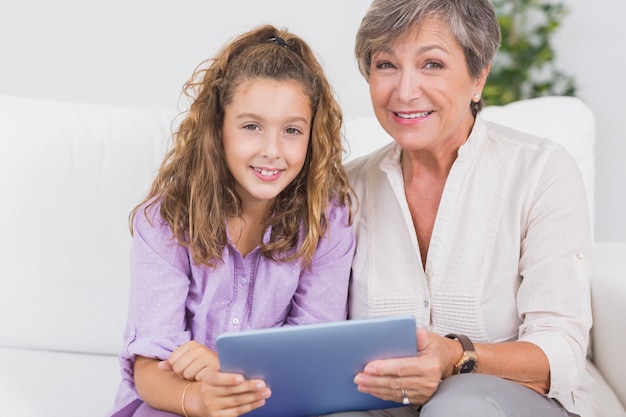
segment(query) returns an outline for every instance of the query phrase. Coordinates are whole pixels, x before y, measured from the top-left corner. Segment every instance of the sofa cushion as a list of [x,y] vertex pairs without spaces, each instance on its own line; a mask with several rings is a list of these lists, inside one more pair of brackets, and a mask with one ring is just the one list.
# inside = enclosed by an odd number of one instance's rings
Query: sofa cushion
[[0,355],[4,360],[3,369],[0,373],[0,415],[4,417],[51,417],[84,416],[103,417],[111,411],[121,378],[117,357],[108,355],[55,352],[0,347]]
[[148,190],[154,172],[161,160],[170,135],[170,125],[174,115],[171,110],[141,109],[57,102],[0,95],[0,231],[0,324],[0,346],[10,346],[99,353],[118,353],[127,309],[129,234],[127,223],[129,212]]
[[[594,321],[592,332],[593,340],[593,356],[595,364],[606,380],[612,387],[624,406],[626,406],[626,386],[623,382],[626,374],[626,361],[622,360],[626,347],[626,336],[623,319],[626,314],[626,281],[624,277],[626,269],[626,242],[595,242],[594,247],[594,256],[592,286],[591,296]],[[607,417],[614,415],[607,413]]]

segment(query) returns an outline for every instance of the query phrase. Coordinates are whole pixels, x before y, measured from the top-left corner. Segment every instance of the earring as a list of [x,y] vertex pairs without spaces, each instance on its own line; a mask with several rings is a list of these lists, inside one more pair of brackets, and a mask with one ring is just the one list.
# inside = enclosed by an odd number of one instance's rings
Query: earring
[[476,92],[473,96],[475,102],[476,100],[476,102],[480,100],[480,95],[477,93]]

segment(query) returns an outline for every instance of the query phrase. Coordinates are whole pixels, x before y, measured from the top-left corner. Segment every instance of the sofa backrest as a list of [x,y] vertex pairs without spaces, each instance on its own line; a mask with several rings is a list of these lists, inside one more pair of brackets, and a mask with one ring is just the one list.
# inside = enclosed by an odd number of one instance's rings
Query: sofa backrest
[[[174,109],[144,109],[68,103],[0,95],[0,318],[0,346],[110,354],[115,355],[119,351],[127,309],[130,238],[127,221],[130,211],[145,195],[170,141],[172,123],[177,113]],[[587,106],[578,99],[563,97],[551,97],[514,103],[505,107],[484,109],[486,117],[537,134],[549,137],[564,145],[579,160],[593,211],[593,163],[594,119]],[[373,118],[347,118],[344,132],[350,144],[348,160],[378,148],[391,140]]]

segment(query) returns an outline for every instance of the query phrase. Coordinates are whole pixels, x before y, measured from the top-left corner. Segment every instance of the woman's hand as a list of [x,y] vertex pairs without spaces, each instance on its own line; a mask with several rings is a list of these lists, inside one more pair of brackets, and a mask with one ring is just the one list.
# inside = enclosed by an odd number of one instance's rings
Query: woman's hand
[[205,415],[212,417],[235,417],[261,407],[265,404],[265,400],[271,396],[271,392],[263,380],[246,380],[242,375],[229,373],[223,373],[216,369],[208,368],[201,374],[201,391],[202,405]]
[[[463,351],[460,342],[418,328],[418,355],[413,357],[373,361],[367,364],[364,370],[354,378],[359,391],[373,395],[381,399],[402,402],[405,392],[411,404],[418,405],[425,403],[436,391],[441,380],[452,375],[455,364],[462,355]],[[535,344],[523,341],[514,341],[488,344],[474,343],[479,359],[479,372],[517,382],[543,395],[550,391],[550,367],[545,353]]]
[[[418,349],[419,355],[412,357],[372,361],[367,364],[364,370],[354,378],[360,392],[368,393],[383,400],[402,402],[405,393],[411,404],[418,405],[425,403],[436,391],[441,380],[450,375],[452,367],[462,353],[458,342],[440,336],[422,329],[418,329],[417,334]],[[458,348],[448,342],[455,342]]]
[[179,378],[191,381],[199,381],[203,372],[208,369],[219,370],[219,362],[217,353],[200,343],[192,340],[180,346],[172,352],[166,361],[161,361],[158,365],[159,369],[165,371],[173,371]]

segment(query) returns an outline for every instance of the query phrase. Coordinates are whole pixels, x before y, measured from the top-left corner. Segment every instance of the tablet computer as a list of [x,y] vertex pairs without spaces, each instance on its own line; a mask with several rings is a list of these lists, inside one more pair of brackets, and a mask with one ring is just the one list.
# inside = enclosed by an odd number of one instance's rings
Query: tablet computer
[[362,370],[370,360],[412,356],[417,354],[416,325],[414,318],[403,316],[353,320],[318,324],[274,328],[222,334],[217,338],[217,349],[222,371],[242,374],[248,379],[263,379],[273,392],[263,407],[246,414],[251,417],[307,417],[343,411],[365,410],[398,407],[401,403],[382,400],[368,394],[359,392],[353,380],[356,374]]

